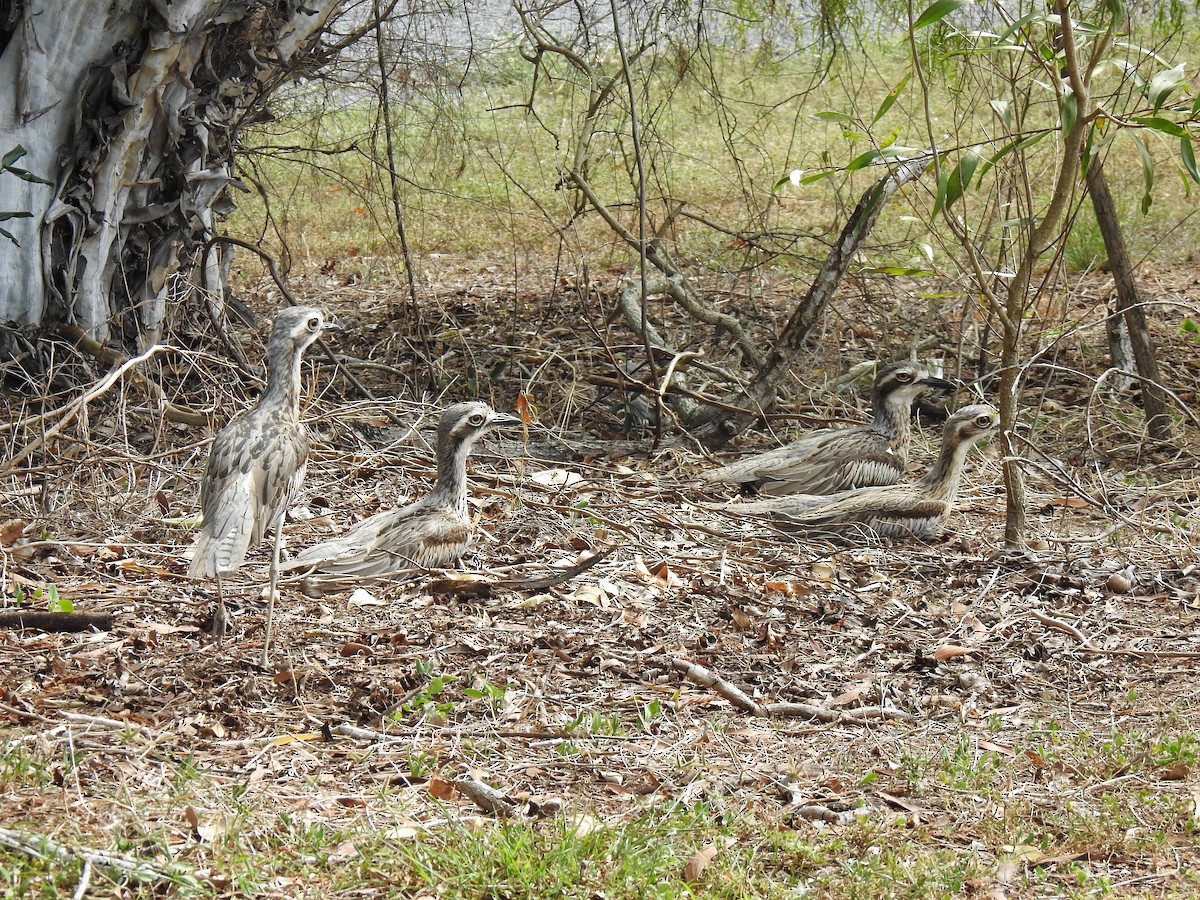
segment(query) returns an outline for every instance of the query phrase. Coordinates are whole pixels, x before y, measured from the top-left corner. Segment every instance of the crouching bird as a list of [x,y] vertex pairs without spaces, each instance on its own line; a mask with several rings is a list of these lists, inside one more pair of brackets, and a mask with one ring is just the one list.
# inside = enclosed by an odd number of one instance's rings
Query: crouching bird
[[821,429],[791,443],[760,454],[744,458],[701,475],[709,482],[742,484],[770,497],[796,493],[825,494],[862,487],[897,483],[906,470],[911,442],[910,425],[911,406],[918,398],[957,389],[952,382],[931,375],[925,366],[912,362],[894,362],[879,369],[873,385],[871,401],[873,416],[871,424],[838,429]]
[[966,454],[975,443],[995,433],[1000,423],[998,411],[989,405],[969,405],[956,411],[946,422],[939,457],[928,473],[916,483],[867,487],[826,496],[795,495],[727,506],[729,513],[769,513],[784,529],[800,531],[815,537],[829,537],[846,541],[860,541],[878,538],[899,539],[913,537],[924,538],[936,535],[941,531],[956,499]]
[[231,576],[242,564],[249,549],[259,543],[268,528],[275,530],[262,661],[267,665],[278,576],[282,519],[304,477],[309,450],[308,433],[298,417],[303,352],[326,330],[337,329],[318,308],[303,306],[285,308],[276,314],[267,344],[267,385],[256,406],[232,419],[214,438],[201,484],[200,497],[203,521],[188,574],[216,579],[218,597],[212,632],[223,642],[227,619],[220,579]]
[[472,529],[472,521],[467,509],[467,482],[466,461],[477,439],[495,428],[521,424],[520,418],[495,411],[484,402],[464,402],[449,407],[441,414],[437,435],[437,481],[431,493],[409,506],[378,513],[357,523],[343,534],[305,550],[284,565],[288,570],[305,569],[327,573],[360,576],[377,576],[412,567],[433,568],[453,565],[467,549]]

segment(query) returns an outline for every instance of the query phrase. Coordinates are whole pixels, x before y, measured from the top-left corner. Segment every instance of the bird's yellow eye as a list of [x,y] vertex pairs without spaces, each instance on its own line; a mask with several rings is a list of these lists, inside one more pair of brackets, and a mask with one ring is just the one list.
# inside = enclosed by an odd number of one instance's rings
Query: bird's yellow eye
[[975,421],[977,426],[982,429],[984,429],[992,427],[994,423],[992,417],[988,413],[977,417]]
[[468,419],[468,423],[472,426],[477,427],[483,424],[486,418],[481,414],[477,413],[472,415]]
[[897,373],[897,379],[902,382],[908,382],[912,380],[914,376],[912,372],[906,370],[902,370]]
[[313,316],[307,322],[307,327],[310,332],[316,332],[320,326],[321,322],[319,317]]

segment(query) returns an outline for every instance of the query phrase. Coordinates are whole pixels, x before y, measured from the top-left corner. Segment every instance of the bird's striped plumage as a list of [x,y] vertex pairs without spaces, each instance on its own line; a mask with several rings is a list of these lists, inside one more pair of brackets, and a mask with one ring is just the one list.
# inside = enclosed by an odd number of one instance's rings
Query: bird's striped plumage
[[937,461],[927,474],[916,483],[869,487],[827,495],[794,495],[726,506],[729,513],[770,514],[783,528],[805,532],[810,535],[851,541],[883,538],[894,539],[931,537],[939,533],[954,505],[966,455],[975,443],[995,433],[999,426],[999,414],[992,406],[970,405],[955,412],[944,425],[942,448]]
[[[299,419],[301,363],[304,352],[328,325],[321,310],[311,307],[288,307],[276,314],[267,345],[267,387],[254,408],[235,417],[215,436],[201,483],[200,501],[203,519],[188,573],[194,577],[215,577],[218,581],[233,574],[243,562],[250,548],[258,544],[270,527],[277,529],[305,474],[309,449],[308,433]],[[224,627],[224,604],[220,594],[214,630],[220,635]],[[272,564],[272,601],[276,567]]]
[[779,496],[796,493],[825,494],[862,487],[895,484],[905,472],[911,443],[909,424],[911,405],[917,398],[941,391],[953,391],[955,386],[950,382],[930,375],[926,367],[915,362],[896,362],[883,367],[877,374],[872,391],[873,418],[870,424],[839,429],[822,429],[781,447],[736,461],[701,475],[706,481],[747,485],[766,495]]
[[438,477],[433,491],[419,501],[401,508],[378,513],[356,524],[343,534],[305,550],[284,566],[289,569],[310,569],[327,573],[361,576],[377,576],[407,568],[429,568],[453,565],[467,549],[473,525],[467,507],[467,484],[466,461],[477,439],[494,428],[521,423],[516,417],[496,412],[483,402],[465,402],[447,408],[440,418],[437,442]]

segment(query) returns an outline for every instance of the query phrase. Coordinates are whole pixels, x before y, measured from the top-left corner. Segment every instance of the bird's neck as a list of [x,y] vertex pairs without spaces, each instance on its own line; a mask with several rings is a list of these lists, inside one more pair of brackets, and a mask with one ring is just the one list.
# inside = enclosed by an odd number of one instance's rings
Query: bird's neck
[[918,484],[922,492],[932,499],[953,502],[957,494],[961,474],[967,453],[972,445],[968,442],[944,441],[939,455],[934,465]]
[[909,441],[910,402],[906,399],[894,397],[887,398],[873,397],[873,428],[886,436],[897,445],[907,445]]
[[462,515],[466,515],[467,499],[467,478],[466,461],[472,449],[472,441],[450,441],[447,446],[438,446],[437,479],[432,496],[436,498],[435,502],[441,505],[452,506]]
[[299,399],[301,379],[301,365],[302,351],[296,351],[289,355],[270,359],[267,377],[267,387],[260,400],[260,407],[277,410],[292,419],[299,420]]

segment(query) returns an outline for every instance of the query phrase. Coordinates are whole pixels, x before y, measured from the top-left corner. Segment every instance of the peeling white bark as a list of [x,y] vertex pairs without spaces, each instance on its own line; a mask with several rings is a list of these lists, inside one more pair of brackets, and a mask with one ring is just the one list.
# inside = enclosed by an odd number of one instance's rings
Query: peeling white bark
[[[0,53],[0,83],[16,85],[16,90],[0,95],[0,155],[20,144],[28,151],[18,165],[57,183],[53,188],[0,174],[0,211],[31,211],[33,218],[8,220],[4,226],[20,240],[20,248],[0,237],[0,320],[34,325],[63,320],[75,322],[100,341],[118,332],[146,347],[160,338],[174,275],[198,265],[195,250],[215,232],[233,180],[231,134],[252,104],[261,104],[262,85],[278,83],[281,67],[296,56],[344,0],[284,0],[272,4],[222,0],[26,0],[21,26]],[[208,275],[219,298],[224,272],[215,257]]]

